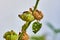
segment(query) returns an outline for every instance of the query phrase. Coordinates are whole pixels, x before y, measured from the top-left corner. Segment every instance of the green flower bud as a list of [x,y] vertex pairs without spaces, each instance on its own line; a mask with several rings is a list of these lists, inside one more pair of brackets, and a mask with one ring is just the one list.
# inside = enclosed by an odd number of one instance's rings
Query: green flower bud
[[34,16],[28,11],[25,12],[24,11],[22,15],[17,15],[23,20],[29,22],[34,20]]
[[18,36],[13,30],[6,32],[3,37],[7,40],[17,40]]

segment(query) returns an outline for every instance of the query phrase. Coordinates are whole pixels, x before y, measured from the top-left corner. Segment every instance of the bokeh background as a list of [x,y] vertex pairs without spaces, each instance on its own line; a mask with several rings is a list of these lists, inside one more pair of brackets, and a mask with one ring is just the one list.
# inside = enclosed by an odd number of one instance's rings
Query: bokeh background
[[[21,28],[24,23],[25,22],[21,20],[18,16],[18,14],[22,14],[23,11],[29,10],[29,8],[33,8],[36,1],[37,0],[0,0],[0,40],[4,40],[3,35],[6,31],[10,30],[14,30],[17,34],[20,30],[21,32]],[[56,34],[56,38],[55,35],[55,33],[50,29],[52,28],[49,28],[46,24],[46,22],[50,22],[54,27],[56,29],[60,29],[60,0],[40,0],[39,4],[37,9],[41,10],[43,12],[44,16],[44,18],[40,21],[43,25],[39,32],[36,34],[33,33],[31,28],[32,24],[30,26],[27,30],[27,32],[30,36],[33,35],[46,35],[46,40],[54,40],[54,36],[55,38],[55,40],[60,40],[60,33]]]

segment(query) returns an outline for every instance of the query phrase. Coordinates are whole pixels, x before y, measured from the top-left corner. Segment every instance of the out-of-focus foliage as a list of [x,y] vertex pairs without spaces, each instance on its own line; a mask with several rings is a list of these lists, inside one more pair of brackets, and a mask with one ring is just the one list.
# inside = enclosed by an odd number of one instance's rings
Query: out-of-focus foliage
[[31,36],[30,40],[46,40],[44,35],[40,36]]
[[59,32],[60,34],[60,29],[53,28],[55,27],[49,22],[48,22],[46,23],[49,28],[53,31],[54,35],[53,40],[56,40],[56,36]]
[[50,23],[48,22],[46,23],[49,28],[52,29],[53,32],[56,33],[60,33],[60,29],[53,28],[55,27]]

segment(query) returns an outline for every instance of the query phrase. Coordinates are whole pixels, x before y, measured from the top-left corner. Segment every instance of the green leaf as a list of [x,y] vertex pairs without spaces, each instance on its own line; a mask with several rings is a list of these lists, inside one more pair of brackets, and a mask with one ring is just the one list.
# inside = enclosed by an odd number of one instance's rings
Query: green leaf
[[42,26],[42,24],[38,22],[34,22],[32,25],[32,26],[33,33],[37,33],[41,28]]

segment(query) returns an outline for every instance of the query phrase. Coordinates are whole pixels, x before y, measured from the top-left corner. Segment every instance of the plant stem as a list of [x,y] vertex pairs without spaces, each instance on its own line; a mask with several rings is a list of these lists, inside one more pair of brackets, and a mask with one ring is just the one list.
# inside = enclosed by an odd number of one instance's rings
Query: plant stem
[[36,3],[33,10],[32,15],[34,12],[37,8],[39,1],[40,0],[36,0]]
[[22,27],[22,32],[26,31],[31,22],[26,22]]

